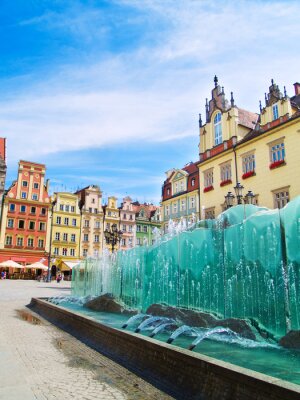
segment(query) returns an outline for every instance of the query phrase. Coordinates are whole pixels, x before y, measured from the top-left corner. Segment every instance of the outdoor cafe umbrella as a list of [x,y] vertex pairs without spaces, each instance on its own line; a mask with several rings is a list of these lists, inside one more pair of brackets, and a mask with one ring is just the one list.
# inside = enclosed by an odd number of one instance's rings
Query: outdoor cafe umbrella
[[12,260],[6,260],[8,261],[3,261],[5,262],[0,263],[0,269],[1,267],[6,268],[4,267],[11,268],[17,268],[21,269],[25,267],[24,266],[19,264]]
[[25,266],[25,268],[34,269],[41,269],[45,271],[48,270],[48,267],[43,264],[44,263],[39,262],[35,262],[35,263],[28,265]]

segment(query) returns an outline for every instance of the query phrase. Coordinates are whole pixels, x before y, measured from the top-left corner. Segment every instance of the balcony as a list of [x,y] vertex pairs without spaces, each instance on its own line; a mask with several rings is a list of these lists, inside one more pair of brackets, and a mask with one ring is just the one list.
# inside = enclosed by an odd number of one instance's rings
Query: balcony
[[231,148],[234,147],[237,142],[237,138],[236,136],[232,136],[229,140],[226,140],[221,143],[222,144],[217,145],[210,149],[207,149],[204,153],[200,153],[200,163],[205,161],[221,153],[226,150]]

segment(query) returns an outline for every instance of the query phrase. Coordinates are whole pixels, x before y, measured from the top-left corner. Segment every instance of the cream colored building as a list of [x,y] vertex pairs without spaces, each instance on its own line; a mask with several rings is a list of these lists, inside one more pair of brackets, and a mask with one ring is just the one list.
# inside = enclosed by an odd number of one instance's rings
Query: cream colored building
[[291,97],[288,96],[285,89],[283,95],[273,80],[265,97],[265,106],[260,105],[260,114],[255,114],[241,109],[235,105],[232,93],[230,103],[225,98],[224,90],[218,84],[217,78],[215,78],[215,86],[212,92],[212,99],[206,103],[206,122],[203,126],[200,117],[200,161],[198,165],[201,185],[200,194],[200,202],[205,218],[213,218],[226,208],[225,197],[228,192],[234,192],[233,188],[239,181],[244,187],[244,194],[251,190],[254,194],[257,204],[271,208],[282,207],[291,199],[300,194],[300,181],[298,177],[300,140],[300,83],[295,84],[295,95]]
[[[107,205],[103,206],[104,217],[103,222],[103,231],[107,230],[111,230],[112,226],[116,225],[119,232],[120,228],[120,224],[119,209],[117,205],[117,198],[113,196],[109,196],[111,197],[108,197],[108,201]],[[110,250],[112,249],[112,247],[110,243],[108,246],[103,234],[103,249],[106,248]],[[114,250],[118,250],[120,246],[119,243],[118,243],[114,246]]]
[[98,257],[102,251],[103,235],[103,220],[102,197],[102,193],[98,185],[91,185],[76,192],[79,200],[79,204],[81,211],[81,224],[80,247],[80,257]]

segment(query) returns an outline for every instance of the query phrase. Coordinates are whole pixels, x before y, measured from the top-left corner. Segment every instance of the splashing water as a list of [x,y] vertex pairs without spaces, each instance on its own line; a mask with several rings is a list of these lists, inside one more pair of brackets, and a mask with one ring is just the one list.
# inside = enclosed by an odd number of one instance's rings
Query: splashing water
[[129,318],[127,321],[122,327],[124,329],[129,325],[130,325],[140,320],[141,319],[143,319],[147,317],[150,317],[150,315],[141,313],[136,315],[135,315]]

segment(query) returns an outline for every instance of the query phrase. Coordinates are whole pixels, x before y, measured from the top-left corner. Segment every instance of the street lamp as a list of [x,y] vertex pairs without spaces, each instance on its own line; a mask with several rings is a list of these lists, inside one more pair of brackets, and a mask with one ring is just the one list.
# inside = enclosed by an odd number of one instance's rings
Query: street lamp
[[255,203],[255,196],[253,192],[252,191],[248,191],[248,192],[243,198],[243,193],[242,193],[244,188],[238,181],[236,185],[234,188],[236,196],[234,196],[232,192],[228,192],[225,198],[226,207],[227,209],[233,206],[235,197],[236,197],[237,201],[237,204],[250,204],[254,205]]
[[105,238],[106,242],[108,245],[111,244],[112,250],[113,253],[114,251],[114,249],[117,243],[120,242],[123,233],[121,232],[123,231],[118,231],[117,224],[113,224],[110,230],[108,229],[105,230],[104,233]]

